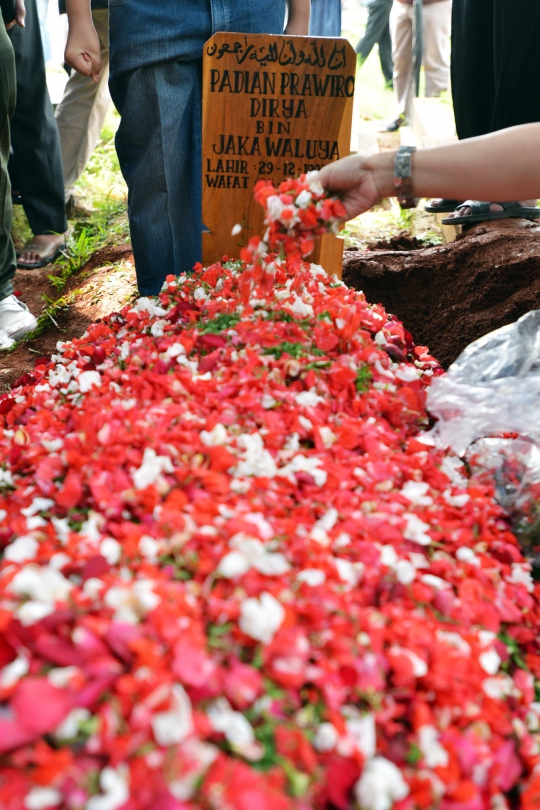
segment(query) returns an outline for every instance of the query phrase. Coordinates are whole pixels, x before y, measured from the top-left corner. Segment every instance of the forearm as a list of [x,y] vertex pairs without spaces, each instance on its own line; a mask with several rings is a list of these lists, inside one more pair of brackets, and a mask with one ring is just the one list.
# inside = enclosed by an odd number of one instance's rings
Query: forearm
[[[474,199],[490,201],[534,199],[540,198],[540,124],[535,123],[440,147],[419,150],[413,157],[413,184],[415,196],[420,197],[436,196],[451,199]],[[381,197],[394,196],[393,179],[393,165],[394,153],[382,153],[368,159],[374,171],[374,180]]]
[[85,22],[91,19],[91,13],[90,0],[66,0],[66,8],[70,25],[76,22]]
[[311,5],[311,0],[287,0],[288,12],[288,29],[294,26],[295,30],[300,30],[307,35],[309,30],[309,25]]
[[69,21],[68,38],[65,53],[65,62],[82,75],[91,77],[93,81],[98,82],[101,74],[101,48],[100,41],[95,29],[91,12],[90,0],[66,0],[66,7]]

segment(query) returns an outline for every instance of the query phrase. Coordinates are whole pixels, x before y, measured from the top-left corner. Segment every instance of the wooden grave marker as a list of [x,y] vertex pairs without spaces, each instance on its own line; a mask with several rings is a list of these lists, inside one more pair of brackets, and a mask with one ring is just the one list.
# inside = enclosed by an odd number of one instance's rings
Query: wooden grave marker
[[[356,64],[356,54],[349,42],[343,39],[217,33],[205,44],[203,64],[203,222],[208,231],[203,232],[203,264],[208,265],[220,260],[223,256],[236,257],[251,235],[263,233],[263,209],[253,199],[253,188],[259,179],[271,179],[277,184],[289,176],[295,177],[350,154],[350,148]],[[343,250],[343,240],[326,234],[319,240],[311,259],[341,277]],[[232,237],[232,228],[238,224],[243,225],[242,233]]]

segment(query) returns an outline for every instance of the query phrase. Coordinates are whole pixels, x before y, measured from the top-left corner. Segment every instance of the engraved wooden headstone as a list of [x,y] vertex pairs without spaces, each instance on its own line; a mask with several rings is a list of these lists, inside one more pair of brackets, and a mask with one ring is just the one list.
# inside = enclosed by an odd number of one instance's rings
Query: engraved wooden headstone
[[[288,177],[319,169],[326,164],[349,154],[355,81],[356,55],[351,45],[343,39],[217,33],[205,45],[203,65],[203,222],[208,231],[203,233],[203,262],[210,265],[225,256],[236,257],[251,235],[263,232],[263,211],[253,200],[253,188],[258,179],[270,179],[277,183]],[[310,260],[321,263],[328,272],[341,274],[343,241],[333,236],[323,236]],[[238,224],[242,224],[242,233],[233,237],[232,228]]]

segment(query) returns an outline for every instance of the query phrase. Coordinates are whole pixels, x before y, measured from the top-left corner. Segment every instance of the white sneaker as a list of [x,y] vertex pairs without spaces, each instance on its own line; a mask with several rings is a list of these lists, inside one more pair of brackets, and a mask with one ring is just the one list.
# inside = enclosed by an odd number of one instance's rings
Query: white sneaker
[[0,330],[7,334],[10,339],[17,340],[21,338],[26,334],[34,330],[37,326],[37,320],[30,312],[27,306],[14,295],[10,295],[0,301]]

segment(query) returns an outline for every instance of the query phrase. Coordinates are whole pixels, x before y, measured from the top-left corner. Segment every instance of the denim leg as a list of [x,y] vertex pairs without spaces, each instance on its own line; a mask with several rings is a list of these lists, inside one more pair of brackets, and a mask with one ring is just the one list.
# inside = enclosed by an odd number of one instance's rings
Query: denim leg
[[311,36],[341,37],[341,26],[342,22],[341,17],[341,0],[312,0],[311,5],[310,27],[309,32]]
[[129,189],[129,220],[140,295],[153,295],[159,292],[167,275],[190,272],[202,256],[202,158],[201,113],[202,59],[187,62],[170,61],[139,68],[111,82],[111,95],[123,118],[115,140],[121,168]]

